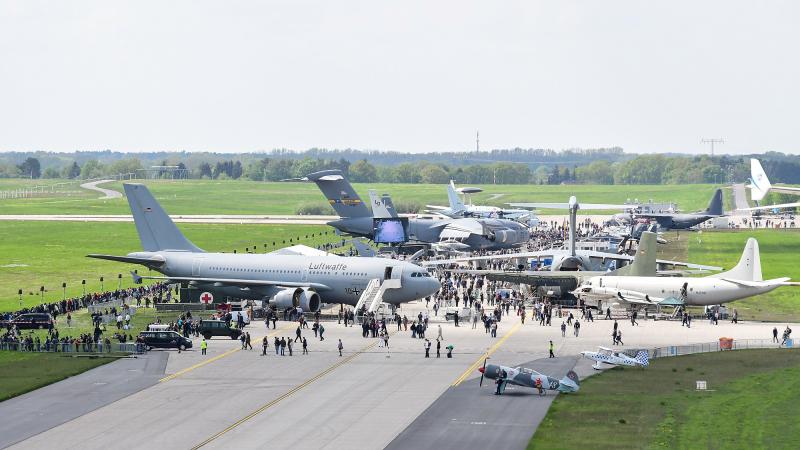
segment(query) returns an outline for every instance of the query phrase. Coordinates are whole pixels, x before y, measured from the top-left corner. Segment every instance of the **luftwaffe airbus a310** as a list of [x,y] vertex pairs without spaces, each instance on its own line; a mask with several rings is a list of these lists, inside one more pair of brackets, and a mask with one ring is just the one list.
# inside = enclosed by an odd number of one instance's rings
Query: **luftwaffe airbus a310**
[[205,252],[185,238],[144,185],[136,184],[123,184],[139,236],[144,251],[130,253],[125,256],[90,254],[89,257],[141,265],[160,272],[165,276],[135,276],[135,280],[154,279],[185,283],[193,287],[237,298],[267,300],[277,308],[300,307],[306,311],[316,311],[323,302],[355,305],[371,280],[378,279],[390,286],[383,294],[383,301],[390,304],[398,304],[415,300],[436,293],[441,284],[424,269],[412,263],[382,258],[366,257],[344,257],[320,252],[309,248],[309,254],[279,251],[266,254],[241,254]]

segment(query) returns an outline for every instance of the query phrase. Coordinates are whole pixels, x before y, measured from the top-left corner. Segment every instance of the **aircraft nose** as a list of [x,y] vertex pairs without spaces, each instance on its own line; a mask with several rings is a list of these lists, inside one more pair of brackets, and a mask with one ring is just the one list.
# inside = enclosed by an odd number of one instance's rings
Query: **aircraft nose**
[[478,371],[483,374],[485,370],[485,368],[484,367],[480,367],[479,369],[478,367]]

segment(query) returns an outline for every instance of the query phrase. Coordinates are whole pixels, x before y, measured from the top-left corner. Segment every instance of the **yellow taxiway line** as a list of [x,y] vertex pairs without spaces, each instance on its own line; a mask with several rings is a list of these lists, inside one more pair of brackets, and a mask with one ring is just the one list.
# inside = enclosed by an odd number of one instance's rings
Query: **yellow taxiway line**
[[488,350],[484,353],[457,379],[450,385],[454,387],[459,385],[471,375],[481,365],[483,361],[499,349],[500,346],[523,325],[519,322],[513,327]]
[[[242,350],[239,348],[235,348],[216,356],[174,373],[159,380],[160,383],[168,381],[199,368]],[[266,335],[268,337],[272,337],[281,332],[286,331],[285,326],[280,330],[276,330]],[[255,338],[256,342],[260,341],[263,337],[259,338]]]
[[341,360],[297,386],[255,410],[231,425],[196,445],[192,447],[192,450],[196,450],[210,443],[230,431],[234,429],[261,413],[289,397],[343,365],[347,363],[378,344],[377,340],[358,351]]

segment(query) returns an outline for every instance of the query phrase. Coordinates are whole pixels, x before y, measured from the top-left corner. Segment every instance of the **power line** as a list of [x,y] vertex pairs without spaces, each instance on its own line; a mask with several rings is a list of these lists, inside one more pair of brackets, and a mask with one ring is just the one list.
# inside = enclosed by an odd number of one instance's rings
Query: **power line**
[[710,144],[711,154],[712,158],[714,155],[714,148],[715,144],[722,144],[726,141],[720,138],[711,138],[709,139],[702,139],[701,142],[703,144]]

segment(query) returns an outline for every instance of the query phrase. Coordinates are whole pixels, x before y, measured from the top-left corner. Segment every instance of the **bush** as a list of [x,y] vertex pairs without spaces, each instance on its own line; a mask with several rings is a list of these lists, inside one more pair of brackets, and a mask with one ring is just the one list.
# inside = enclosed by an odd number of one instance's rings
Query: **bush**
[[423,208],[421,204],[414,202],[403,201],[394,203],[395,209],[399,214],[416,214],[423,210]]
[[330,205],[326,204],[302,204],[297,207],[294,214],[301,215],[335,215],[335,212]]

